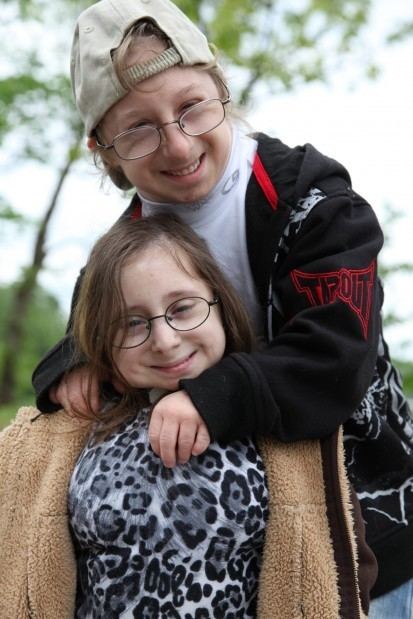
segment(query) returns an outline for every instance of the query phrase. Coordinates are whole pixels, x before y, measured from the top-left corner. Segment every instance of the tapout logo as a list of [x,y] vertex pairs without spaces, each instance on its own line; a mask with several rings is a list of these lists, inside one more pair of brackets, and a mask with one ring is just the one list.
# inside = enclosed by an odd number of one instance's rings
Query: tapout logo
[[374,260],[366,269],[349,269],[343,268],[338,271],[323,273],[307,273],[297,270],[291,271],[291,276],[294,286],[298,292],[306,294],[311,305],[322,305],[332,303],[339,300],[347,304],[358,317],[361,322],[364,338],[367,339],[372,297],[375,268]]

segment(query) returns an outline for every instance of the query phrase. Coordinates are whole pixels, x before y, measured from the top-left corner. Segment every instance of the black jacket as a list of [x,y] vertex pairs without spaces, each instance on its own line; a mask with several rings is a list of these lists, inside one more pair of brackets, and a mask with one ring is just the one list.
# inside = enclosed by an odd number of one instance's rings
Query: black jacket
[[[248,185],[245,204],[248,254],[257,291],[266,318],[267,348],[264,352],[231,354],[195,379],[181,381],[206,423],[213,439],[231,440],[255,433],[272,434],[282,441],[327,437],[343,423],[349,476],[358,494],[367,526],[367,539],[379,559],[379,576],[373,595],[379,595],[395,587],[413,576],[413,424],[397,373],[391,363],[381,332],[380,313],[383,295],[377,275],[377,256],[382,246],[383,236],[373,210],[367,202],[353,191],[348,173],[339,163],[322,155],[310,145],[291,149],[277,140],[261,134],[257,136],[259,157],[277,194],[274,205],[270,206],[264,180],[254,173]],[[70,365],[72,345],[70,333],[40,362],[33,375],[40,410],[55,410],[46,395],[50,387]],[[130,216],[138,205],[136,197],[124,215]]]

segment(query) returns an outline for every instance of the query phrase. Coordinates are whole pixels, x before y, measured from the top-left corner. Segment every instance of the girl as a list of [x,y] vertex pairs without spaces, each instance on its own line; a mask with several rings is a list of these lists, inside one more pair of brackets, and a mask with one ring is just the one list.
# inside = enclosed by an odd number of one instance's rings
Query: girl
[[[393,591],[396,599],[389,602],[397,616],[410,618],[409,601],[413,588],[413,422],[396,369],[392,365],[381,329],[382,290],[377,277],[377,259],[383,236],[371,206],[352,189],[349,174],[339,163],[320,154],[310,145],[291,149],[277,140],[261,134],[245,136],[231,117],[230,93],[215,56],[201,32],[168,0],[101,0],[81,14],[76,27],[72,56],[72,81],[76,103],[85,125],[89,145],[114,182],[121,187],[134,186],[137,192],[126,215],[137,217],[165,211],[175,212],[201,234],[247,306],[256,334],[267,342],[267,349],[235,359],[228,355],[196,378],[182,378],[178,390],[161,399],[154,407],[149,430],[151,446],[169,468],[206,448],[209,440],[235,440],[255,433],[270,434],[285,442],[331,436],[344,423],[349,476],[359,496],[367,526],[367,538],[379,560],[379,576],[372,596],[381,598],[374,606],[387,603],[383,596]],[[70,327],[67,337],[48,354],[35,371],[34,380],[40,409],[51,412],[59,407],[84,409],[90,371],[88,367],[73,369]],[[93,408],[98,409],[96,385]]]
[[[177,219],[160,215],[136,221],[121,219],[94,247],[85,272],[74,316],[74,331],[77,353],[102,381],[110,375],[123,394],[106,393],[105,404],[94,423],[74,421],[63,411],[39,418],[36,409],[22,409],[16,422],[0,435],[0,582],[1,586],[0,615],[5,617],[114,618],[139,617],[197,619],[227,618],[294,619],[299,611],[307,617],[361,617],[359,586],[365,599],[364,572],[359,572],[342,452],[333,455],[330,473],[337,478],[327,489],[320,465],[321,443],[294,444],[286,448],[261,440],[259,454],[254,440],[244,439],[229,443],[213,442],[204,453],[173,469],[166,468],[149,447],[148,432],[151,403],[179,388],[179,380],[196,378],[226,355],[241,363],[254,342],[246,312],[199,237]],[[324,502],[328,491],[341,506],[335,515]],[[343,558],[336,556],[337,543],[342,544]]]

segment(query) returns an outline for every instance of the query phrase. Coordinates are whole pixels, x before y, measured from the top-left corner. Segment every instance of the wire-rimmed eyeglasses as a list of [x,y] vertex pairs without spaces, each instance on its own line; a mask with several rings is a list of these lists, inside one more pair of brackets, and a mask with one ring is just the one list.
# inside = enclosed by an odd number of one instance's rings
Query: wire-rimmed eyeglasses
[[202,325],[208,318],[210,314],[211,307],[219,303],[219,298],[214,298],[211,302],[201,297],[185,297],[170,304],[166,309],[165,313],[148,318],[136,314],[124,316],[113,323],[114,329],[114,335],[112,345],[117,348],[126,349],[133,348],[142,345],[150,336],[153,321],[159,318],[164,318],[167,324],[173,329],[177,331],[190,331],[195,329]]
[[224,85],[228,94],[225,99],[213,98],[205,100],[190,106],[175,120],[157,126],[148,124],[144,124],[122,132],[114,137],[110,145],[101,144],[95,131],[97,146],[105,151],[113,148],[118,157],[124,160],[133,160],[141,158],[153,153],[159,148],[162,138],[161,129],[167,125],[177,124],[183,133],[192,137],[200,136],[213,130],[223,122],[225,117],[225,105],[229,103],[231,98],[228,88]]

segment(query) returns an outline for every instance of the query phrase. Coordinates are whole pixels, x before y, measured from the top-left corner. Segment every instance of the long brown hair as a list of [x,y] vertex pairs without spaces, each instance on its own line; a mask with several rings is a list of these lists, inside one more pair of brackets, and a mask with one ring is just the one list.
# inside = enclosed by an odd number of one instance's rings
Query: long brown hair
[[116,329],[115,320],[125,314],[125,303],[121,288],[121,269],[133,258],[139,257],[139,253],[151,246],[158,245],[167,250],[180,267],[185,269],[178,255],[184,253],[194,271],[212,290],[219,297],[222,320],[226,337],[225,354],[242,351],[249,352],[254,344],[253,330],[247,313],[242,302],[212,256],[205,241],[175,215],[167,214],[158,214],[135,221],[128,217],[122,218],[104,235],[96,242],[88,260],[74,313],[73,328],[77,363],[86,362],[92,373],[102,383],[114,377],[121,382],[125,391],[118,403],[99,416],[106,428],[117,426],[122,420],[147,402],[147,390],[132,388],[118,371],[113,356],[112,344]]

